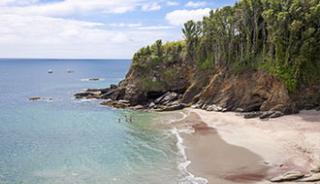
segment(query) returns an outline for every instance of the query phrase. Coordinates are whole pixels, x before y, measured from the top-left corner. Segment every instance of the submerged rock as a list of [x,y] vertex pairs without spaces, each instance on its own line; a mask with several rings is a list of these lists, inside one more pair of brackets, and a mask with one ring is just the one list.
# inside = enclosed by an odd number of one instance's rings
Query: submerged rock
[[304,174],[299,171],[288,171],[290,172],[286,172],[285,174],[275,177],[269,180],[272,182],[278,182],[293,181],[301,178],[304,177]]
[[87,91],[83,92],[77,93],[74,95],[76,99],[80,99],[84,98],[89,99],[96,98],[100,98],[101,92],[100,90],[92,90],[88,89]]
[[124,101],[122,102],[118,101],[114,101],[110,99],[107,100],[100,103],[102,105],[108,106],[116,108],[120,108],[121,109],[129,107],[129,103],[124,102]]

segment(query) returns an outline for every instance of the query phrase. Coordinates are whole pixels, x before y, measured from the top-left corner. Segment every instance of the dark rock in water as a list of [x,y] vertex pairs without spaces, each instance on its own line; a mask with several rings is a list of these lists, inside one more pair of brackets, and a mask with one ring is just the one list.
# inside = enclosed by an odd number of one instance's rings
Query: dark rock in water
[[320,106],[319,106],[315,109],[318,111],[320,111]]
[[244,116],[245,119],[249,119],[261,117],[260,116],[264,113],[260,112],[248,112],[250,113],[245,113]]
[[69,69],[68,68],[67,73],[74,73],[74,71]]
[[106,90],[106,92],[102,94],[101,94],[100,98],[105,99],[109,99],[109,98],[113,100],[117,100],[124,99],[125,91],[125,89],[121,88],[116,88],[112,89]]
[[101,94],[101,91],[99,90],[89,90],[91,89],[88,90],[84,92],[77,93],[74,95],[76,99],[80,99],[84,98],[89,99],[95,98],[99,98]]
[[269,116],[271,116],[276,112],[272,111],[265,111],[267,112],[263,112],[262,115],[259,116],[260,119],[266,119],[271,117]]
[[114,84],[111,84],[110,87],[110,89],[116,89],[118,86]]
[[41,97],[35,96],[34,97],[30,97],[29,100],[32,101],[36,101],[41,99]]
[[270,114],[270,118],[277,118],[285,115],[283,114],[285,113],[278,111],[274,112],[271,116]]
[[270,179],[271,182],[278,182],[293,181],[301,178],[304,177],[304,174],[299,171],[290,171],[286,173],[277,177]]
[[103,105],[108,106],[116,108],[120,108],[121,109],[129,107],[129,104],[127,103],[116,101],[110,100],[110,99],[105,101],[99,104]]

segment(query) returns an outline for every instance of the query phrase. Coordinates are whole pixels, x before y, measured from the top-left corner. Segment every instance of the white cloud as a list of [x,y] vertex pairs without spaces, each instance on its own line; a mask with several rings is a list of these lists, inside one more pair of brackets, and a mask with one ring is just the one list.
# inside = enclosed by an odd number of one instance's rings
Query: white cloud
[[192,1],[190,1],[184,6],[188,7],[195,8],[203,7],[207,5],[207,2],[203,1],[196,2]]
[[170,26],[142,26],[137,28],[140,30],[164,30],[171,29],[174,27]]
[[112,27],[121,28],[132,28],[141,27],[142,25],[142,23],[125,23],[122,22],[118,23],[114,23],[108,24]]
[[162,29],[155,29],[139,27],[132,27],[131,29],[121,28],[115,30],[107,29],[108,26],[98,22],[90,22],[40,16],[26,16],[9,14],[3,15],[0,14],[0,57],[21,57],[64,58],[131,58],[134,52],[142,46],[149,44],[158,39],[169,40],[173,37]]
[[131,58],[134,52],[143,46],[152,43],[157,39],[170,40],[174,40],[179,37],[177,33],[171,29],[171,26],[159,25],[150,25],[146,26],[139,22],[122,22],[106,23],[76,20],[72,19],[73,15],[85,14],[88,15],[100,13],[123,13],[134,10],[154,11],[162,7],[157,3],[151,3],[146,0],[66,0],[53,3],[42,3],[38,0],[0,0],[0,57],[19,57],[32,58],[36,57],[45,58]]
[[154,11],[162,9],[161,8],[161,7],[158,3],[154,2],[153,3],[149,3],[142,5],[142,10],[145,11]]
[[165,3],[167,4],[165,5],[170,6],[178,6],[180,3],[176,1],[169,1]]
[[167,14],[166,16],[166,20],[172,25],[176,25],[177,26],[182,25],[189,20],[199,21],[202,20],[203,17],[209,15],[209,12],[212,10],[209,8],[204,8],[206,9],[187,10],[176,10]]
[[[35,0],[22,0],[22,2],[34,2],[32,3],[27,3],[26,6],[18,6],[17,2],[21,2],[16,0],[5,0],[3,4],[4,6],[0,8],[1,13],[29,14],[34,15],[57,16],[63,16],[78,13],[84,12],[99,11],[107,13],[123,13],[134,10],[137,7],[141,5],[144,0],[67,0],[51,3],[40,3],[34,4]],[[17,6],[8,6],[11,3]]]
[[39,1],[37,0],[0,0],[0,6],[24,6],[33,4]]

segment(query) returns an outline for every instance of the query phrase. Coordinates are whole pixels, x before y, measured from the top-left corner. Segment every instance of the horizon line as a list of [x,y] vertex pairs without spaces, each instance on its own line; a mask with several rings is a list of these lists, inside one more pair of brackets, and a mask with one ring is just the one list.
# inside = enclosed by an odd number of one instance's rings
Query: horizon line
[[18,59],[25,60],[131,60],[133,59],[123,58],[21,58],[23,57],[15,58],[12,57],[8,58],[4,58],[0,57],[0,60],[20,60]]

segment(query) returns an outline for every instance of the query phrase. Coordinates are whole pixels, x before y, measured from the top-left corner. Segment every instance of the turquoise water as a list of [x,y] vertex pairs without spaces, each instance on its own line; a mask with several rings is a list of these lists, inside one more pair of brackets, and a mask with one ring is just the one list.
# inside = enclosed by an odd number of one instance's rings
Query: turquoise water
[[[78,101],[72,98],[74,93],[86,88],[94,88],[105,87],[118,82],[124,77],[130,65],[130,61],[126,60],[4,60],[0,61],[0,184],[7,184],[139,184],[167,184],[176,183],[181,179],[181,175],[177,168],[179,157],[177,153],[176,140],[166,129],[157,128],[156,124],[157,115],[150,113],[134,112],[123,110],[118,110],[98,105],[98,101]],[[31,96],[40,96],[46,99],[32,102],[27,99]],[[97,77],[105,79],[100,81],[91,81],[83,80],[91,77]],[[133,123],[126,122],[127,117],[132,117]],[[49,69],[53,69],[53,74],[47,74]],[[68,69],[76,71],[73,73],[67,73]]]

